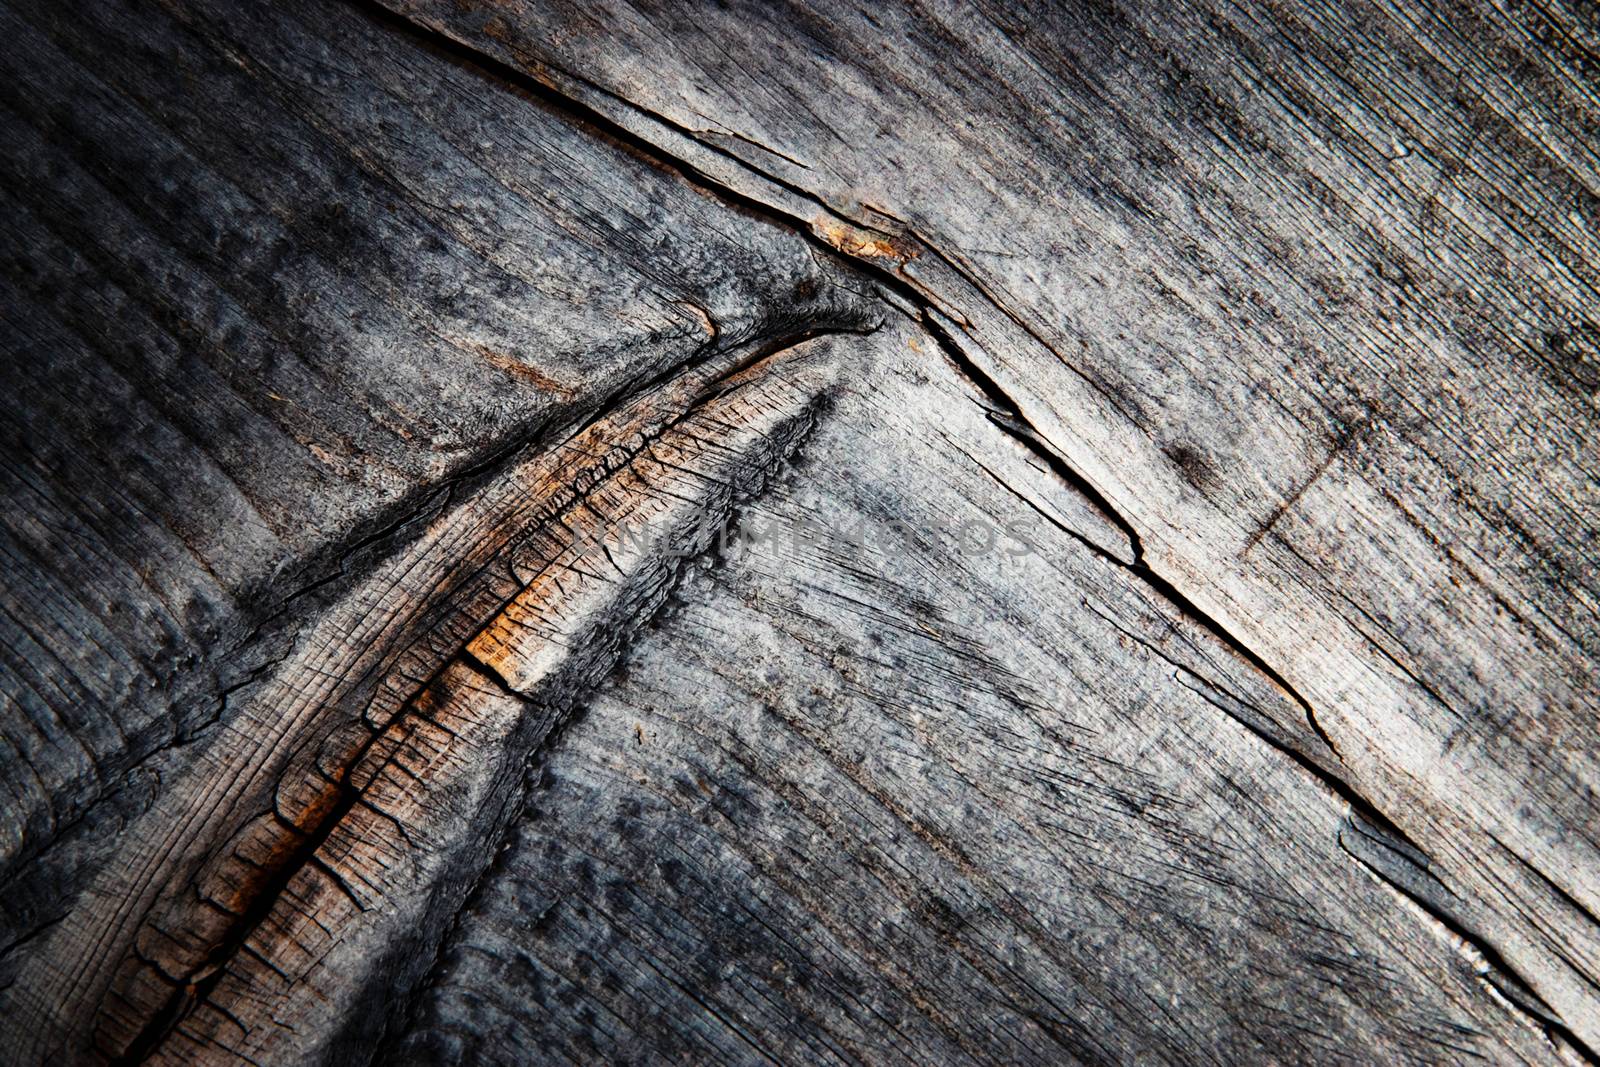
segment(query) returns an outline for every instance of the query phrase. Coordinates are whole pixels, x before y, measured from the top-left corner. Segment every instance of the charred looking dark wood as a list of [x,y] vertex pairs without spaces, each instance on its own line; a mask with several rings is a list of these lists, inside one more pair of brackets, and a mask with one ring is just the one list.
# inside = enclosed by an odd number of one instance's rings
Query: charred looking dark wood
[[7,1062],[1594,1062],[1600,1041],[1596,493],[1600,278],[1600,23],[1567,3],[1117,4],[566,4],[563,0],[3,5],[6,205],[0,609],[0,1058]]

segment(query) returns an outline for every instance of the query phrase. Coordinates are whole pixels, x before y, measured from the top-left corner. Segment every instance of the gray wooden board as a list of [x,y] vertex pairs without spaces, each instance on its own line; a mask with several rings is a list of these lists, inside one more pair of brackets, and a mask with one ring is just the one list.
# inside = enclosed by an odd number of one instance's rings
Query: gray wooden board
[[[0,1055],[8,1061],[321,1062],[367,1058],[620,1061],[1580,1061],[1600,1043],[1594,558],[1600,347],[1600,23],[1566,4],[1083,4],[1030,11],[968,5],[443,3],[19,2],[3,18],[5,506],[0,509],[0,797]],[[961,551],[957,523],[1030,531],[1030,552]],[[781,540],[719,554],[716,533],[734,514]],[[868,537],[784,540],[802,518]]]

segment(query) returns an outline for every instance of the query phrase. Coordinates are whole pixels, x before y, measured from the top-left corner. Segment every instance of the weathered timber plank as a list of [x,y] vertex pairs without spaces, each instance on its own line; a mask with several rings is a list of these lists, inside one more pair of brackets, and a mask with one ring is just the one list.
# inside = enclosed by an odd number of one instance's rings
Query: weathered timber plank
[[1066,4],[1022,14],[995,4],[568,4],[535,0],[492,5],[396,0],[393,9],[592,108],[854,258],[915,305],[945,310],[973,367],[1007,397],[1033,433],[1136,529],[1147,573],[1215,621],[1305,701],[1304,735],[1334,772],[1437,856],[1438,874],[1486,940],[1498,946],[1590,1046],[1600,1044],[1600,874],[1596,704],[1600,570],[1595,567],[1600,250],[1599,108],[1593,6],[1526,4]]
[[[0,510],[0,797],[0,1059],[10,1062],[644,1061],[1091,1062],[1582,1062],[1600,1042],[1595,533],[1600,30],[1590,11],[1558,4],[1073,4],[1029,13],[987,4],[437,2],[237,4],[198,0],[53,6],[22,0],[3,6],[4,197],[5,505]],[[704,560],[671,614],[591,702],[627,642],[811,427],[806,457],[745,522],[825,520],[870,534]],[[964,552],[938,530],[970,518],[1030,527],[1031,553]]]

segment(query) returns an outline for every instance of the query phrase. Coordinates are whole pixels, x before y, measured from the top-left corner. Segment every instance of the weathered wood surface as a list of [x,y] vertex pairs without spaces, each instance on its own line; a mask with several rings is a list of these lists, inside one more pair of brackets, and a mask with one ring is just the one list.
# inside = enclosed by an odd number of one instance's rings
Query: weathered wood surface
[[[0,1009],[5,1061],[814,1062],[1592,1062],[1600,1042],[1600,803],[1596,799],[1596,405],[1600,398],[1600,20],[1562,4],[1072,4],[1032,13],[974,5],[397,3],[5,5],[5,401]],[[779,540],[723,552],[717,533],[736,515]],[[974,552],[952,534],[976,521],[1027,537]],[[806,519],[856,536],[787,537]]]

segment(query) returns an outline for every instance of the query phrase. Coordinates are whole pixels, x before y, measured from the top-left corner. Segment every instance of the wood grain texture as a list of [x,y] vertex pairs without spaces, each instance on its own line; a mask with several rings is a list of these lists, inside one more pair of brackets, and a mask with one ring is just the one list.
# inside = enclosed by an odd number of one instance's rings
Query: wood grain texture
[[[0,1058],[7,1062],[1594,1062],[1600,1038],[1596,403],[1600,403],[1600,26],[1591,7],[1503,1],[999,5],[392,0],[335,4],[4,0],[4,196],[4,503],[0,511]],[[727,524],[771,538],[728,545]]]

